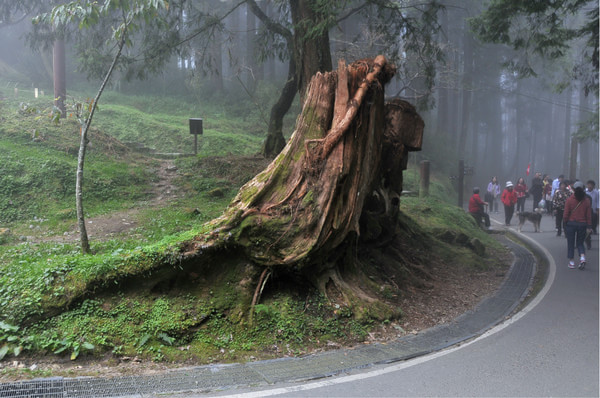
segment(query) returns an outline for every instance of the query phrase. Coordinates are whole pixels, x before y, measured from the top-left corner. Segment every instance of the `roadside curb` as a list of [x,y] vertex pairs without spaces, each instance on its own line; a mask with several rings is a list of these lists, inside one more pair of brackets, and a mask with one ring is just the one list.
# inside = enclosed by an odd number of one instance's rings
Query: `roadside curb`
[[[161,374],[116,377],[112,378],[90,377],[66,378],[58,377],[0,384],[0,397],[138,397],[169,393],[176,394],[207,392],[249,386],[257,387],[286,382],[303,382],[342,374],[350,371],[408,360],[443,350],[490,332],[492,328],[505,321],[524,300],[530,292],[537,268],[534,254],[523,246],[503,237],[502,241],[514,254],[515,258],[501,286],[494,295],[484,299],[472,310],[463,314],[450,323],[436,326],[415,335],[408,335],[391,342],[362,345],[356,348],[331,351],[299,357],[223,365],[207,365],[174,370]],[[553,261],[547,250],[525,235],[506,229],[521,242],[526,241],[532,249],[548,260]],[[554,280],[553,266],[540,293],[542,298]],[[535,301],[537,297],[511,319],[523,316]]]

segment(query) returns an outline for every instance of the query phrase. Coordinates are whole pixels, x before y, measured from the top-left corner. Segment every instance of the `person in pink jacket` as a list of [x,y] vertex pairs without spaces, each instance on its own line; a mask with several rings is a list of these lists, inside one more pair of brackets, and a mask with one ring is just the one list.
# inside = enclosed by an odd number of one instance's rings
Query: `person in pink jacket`
[[509,227],[514,211],[515,205],[517,202],[517,196],[514,191],[514,187],[512,181],[507,181],[506,186],[501,196],[501,200],[504,205],[505,215],[505,225]]

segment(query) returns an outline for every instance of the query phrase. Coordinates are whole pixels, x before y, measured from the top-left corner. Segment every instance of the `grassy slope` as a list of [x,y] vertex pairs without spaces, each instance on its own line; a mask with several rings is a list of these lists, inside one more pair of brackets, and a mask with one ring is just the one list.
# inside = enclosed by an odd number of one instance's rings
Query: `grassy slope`
[[[180,184],[188,194],[176,204],[160,211],[142,212],[136,237],[93,243],[96,256],[81,256],[74,245],[20,243],[14,237],[0,246],[0,322],[0,343],[11,349],[23,347],[33,353],[69,353],[74,356],[88,349],[98,354],[109,351],[116,354],[139,355],[158,360],[180,360],[191,358],[204,362],[215,360],[238,360],[254,355],[267,357],[281,354],[274,347],[285,347],[291,353],[299,353],[330,340],[360,341],[372,325],[354,322],[351,310],[338,311],[317,295],[302,297],[281,293],[266,297],[256,310],[256,322],[252,325],[241,322],[231,312],[237,298],[235,290],[226,287],[238,276],[225,274],[214,284],[215,288],[201,291],[179,289],[165,292],[133,291],[115,286],[116,293],[101,295],[85,301],[75,308],[49,320],[25,327],[23,322],[89,283],[113,283],[128,274],[148,272],[157,263],[168,260],[179,243],[202,232],[201,224],[219,214],[240,186],[262,166],[256,159],[234,157],[215,159],[206,156],[225,154],[248,155],[258,151],[262,137],[253,133],[260,125],[250,111],[240,112],[244,117],[225,117],[216,106],[200,112],[198,107],[168,99],[123,96],[112,94],[105,97],[96,125],[102,132],[94,131],[87,169],[87,211],[93,214],[134,206],[142,200],[153,177],[148,168],[154,161],[121,145],[111,135],[125,141],[141,141],[147,147],[170,152],[185,152],[189,138],[186,121],[189,115],[205,117],[205,141],[199,157],[178,159]],[[10,188],[0,189],[2,215],[14,231],[25,230],[34,216],[42,219],[40,226],[57,232],[64,223],[74,222],[71,201],[77,142],[77,126],[73,121],[54,127],[36,113],[19,113],[15,102],[5,101],[0,104],[0,151],[2,158],[0,175]],[[411,228],[421,236],[447,229],[477,237],[489,246],[495,244],[459,209],[443,203],[453,195],[449,185],[434,181],[431,191],[435,196],[423,202],[413,198],[403,199],[402,208]],[[483,263],[467,248],[434,244],[436,258],[465,258],[466,266],[479,266]],[[405,190],[417,191],[418,177],[414,171],[405,172]],[[43,139],[32,142],[32,130]],[[43,107],[41,102],[32,104],[36,110]],[[21,325],[19,329],[9,327],[7,323]]]

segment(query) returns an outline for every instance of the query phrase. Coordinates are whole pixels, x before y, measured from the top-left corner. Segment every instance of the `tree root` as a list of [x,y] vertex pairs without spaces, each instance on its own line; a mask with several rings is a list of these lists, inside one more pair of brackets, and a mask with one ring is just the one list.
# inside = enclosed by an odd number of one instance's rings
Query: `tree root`
[[253,321],[254,310],[255,306],[259,301],[265,286],[271,274],[270,268],[265,268],[261,274],[255,290],[251,304],[250,314],[249,319],[251,325]]

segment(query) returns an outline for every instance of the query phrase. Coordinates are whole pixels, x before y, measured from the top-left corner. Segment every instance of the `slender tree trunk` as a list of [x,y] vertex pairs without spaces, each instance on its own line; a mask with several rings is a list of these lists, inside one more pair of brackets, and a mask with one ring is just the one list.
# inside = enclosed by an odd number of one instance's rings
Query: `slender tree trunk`
[[[564,133],[563,138],[564,138],[563,143],[563,170],[567,169],[570,165],[570,160],[571,134],[572,112],[571,108],[572,100],[572,93],[570,89],[567,92],[566,104],[565,117],[565,123],[563,133]],[[568,174],[570,179],[570,168]]]
[[562,151],[560,151],[561,145],[560,129],[558,124],[559,122],[559,116],[560,116],[558,111],[559,107],[556,103],[551,106],[551,117],[550,140],[549,138],[551,149],[550,154],[550,158],[553,162],[552,166],[553,174],[557,176],[563,173],[563,168],[555,161],[562,158]]
[[578,141],[575,137],[571,137],[570,145],[569,166],[569,180],[574,181],[577,176],[577,165],[578,149],[578,145],[579,145]]
[[526,159],[527,153],[525,152],[524,139],[526,135],[526,126],[525,113],[522,108],[524,105],[518,96],[515,101],[516,107],[515,111],[516,113],[516,154],[513,168],[515,172],[511,173],[517,178],[521,176],[525,178],[524,171],[529,159]]
[[59,38],[55,40],[53,47],[53,69],[54,91],[54,104],[61,112],[62,117],[66,117],[66,109],[65,105],[66,93],[66,73],[65,50],[65,43],[63,38]]
[[471,117],[472,134],[471,149],[471,156],[473,160],[473,166],[476,173],[480,173],[480,164],[481,166],[480,157],[479,142],[480,134],[477,128],[477,122],[475,117]]
[[488,116],[488,120],[487,125],[490,130],[486,132],[489,137],[486,148],[488,153],[487,162],[491,169],[491,174],[501,178],[502,170],[503,145],[502,122],[502,114],[503,110],[502,103],[502,98],[500,94],[494,93],[484,100],[492,102],[492,105],[487,108],[490,109],[497,109],[494,113]]
[[[447,81],[438,81],[438,87],[437,124],[437,133],[442,137],[449,137],[448,103],[449,91],[447,87],[448,83]],[[448,30],[448,9],[442,9],[439,14],[440,16],[440,22],[441,28],[439,34],[439,40],[446,45],[448,45],[448,38],[446,33]],[[446,142],[450,142],[449,138]]]
[[[264,72],[268,80],[272,80],[276,79],[276,58],[272,56],[264,61]],[[274,15],[273,6],[271,2],[266,2],[263,12],[267,20],[271,20]],[[259,17],[260,23],[266,25],[265,21],[264,21]],[[251,7],[251,11],[254,12],[252,9]]]
[[274,158],[284,148],[286,143],[283,134],[283,119],[285,115],[289,110],[297,92],[297,83],[296,79],[297,75],[295,69],[295,62],[293,59],[289,61],[288,78],[282,90],[279,98],[271,109],[268,131],[267,136],[263,145],[262,153],[265,158]]
[[83,203],[83,182],[84,164],[88,138],[88,133],[97,105],[99,99],[115,68],[117,62],[122,52],[126,38],[126,32],[124,31],[119,42],[117,51],[101,85],[91,105],[90,113],[81,129],[81,134],[76,177],[76,207],[77,211],[78,225],[80,232],[81,249],[83,254],[87,254],[91,253],[85,222]]
[[[581,179],[585,181],[587,177],[584,175],[584,171],[589,163],[586,156],[588,153],[587,149],[590,145],[585,146],[582,141],[579,147],[579,161],[576,174]],[[578,103],[579,107],[579,111],[578,120],[579,124],[584,125],[587,120],[590,114],[584,110],[587,106],[587,99],[584,88],[582,86],[579,92],[579,99]]]
[[464,57],[463,77],[462,88],[462,106],[461,129],[459,139],[459,158],[464,159],[468,134],[468,130],[471,106],[472,90],[473,58],[473,49],[471,36],[469,30],[465,29],[463,41]]
[[219,92],[224,92],[223,72],[223,64],[222,41],[222,35],[219,30],[215,30],[212,41],[211,46],[211,50],[212,56],[214,60],[214,73],[212,73],[212,80],[215,90]]
[[256,51],[256,17],[248,7],[246,14],[246,50],[245,62],[247,69],[248,67],[247,74],[246,85],[252,93],[255,91],[258,78],[257,73],[258,73],[255,55]]

